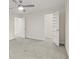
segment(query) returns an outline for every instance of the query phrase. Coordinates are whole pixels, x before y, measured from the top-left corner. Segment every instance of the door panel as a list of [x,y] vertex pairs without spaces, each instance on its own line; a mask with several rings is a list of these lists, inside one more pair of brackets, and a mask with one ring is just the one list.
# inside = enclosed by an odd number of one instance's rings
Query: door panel
[[56,45],[59,46],[59,12],[54,12],[53,15],[53,35],[54,37],[53,38],[55,39],[53,40]]
[[53,30],[52,32],[53,28],[52,22],[53,16],[53,14],[46,14],[44,20],[45,18],[45,37],[48,38],[52,39],[53,37],[53,32],[52,34]]
[[18,38],[25,38],[25,22],[24,18],[21,18],[15,17],[15,23],[14,21],[15,29],[15,37]]
[[[59,12],[53,12],[55,13],[47,14],[46,14],[44,18],[45,20],[45,37],[50,38],[48,39],[52,39],[52,41],[58,46],[59,46]],[[50,40],[50,41],[51,41],[51,40]]]

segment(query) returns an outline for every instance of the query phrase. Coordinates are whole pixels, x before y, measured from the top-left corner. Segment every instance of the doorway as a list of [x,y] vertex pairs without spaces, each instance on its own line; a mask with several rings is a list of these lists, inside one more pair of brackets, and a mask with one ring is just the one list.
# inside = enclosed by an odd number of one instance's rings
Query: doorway
[[15,31],[14,35],[15,33],[15,38],[24,38],[25,40],[25,18],[23,17],[15,17],[14,20],[14,33]]

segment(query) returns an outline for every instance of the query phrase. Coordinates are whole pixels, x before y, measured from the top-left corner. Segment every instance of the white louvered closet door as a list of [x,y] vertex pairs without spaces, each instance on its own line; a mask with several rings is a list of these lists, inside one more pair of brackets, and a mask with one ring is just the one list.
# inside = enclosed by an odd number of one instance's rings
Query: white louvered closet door
[[53,39],[55,40],[53,40],[56,45],[59,46],[59,12],[54,12],[53,15],[53,21],[52,19],[53,25]]
[[[45,19],[45,37],[48,38],[50,41],[53,41],[56,45],[59,46],[59,12],[54,12],[54,13],[46,14],[44,18]],[[51,39],[51,40],[50,40]]]

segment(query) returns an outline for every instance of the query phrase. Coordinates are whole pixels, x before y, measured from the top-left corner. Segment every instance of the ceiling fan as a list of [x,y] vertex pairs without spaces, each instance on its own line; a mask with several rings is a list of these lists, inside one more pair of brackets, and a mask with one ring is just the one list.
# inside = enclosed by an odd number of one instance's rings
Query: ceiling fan
[[32,4],[28,5],[23,5],[23,0],[12,0],[16,5],[16,7],[8,8],[11,9],[18,8],[18,10],[23,11],[25,11],[25,9],[23,8],[28,7],[34,7],[36,6]]

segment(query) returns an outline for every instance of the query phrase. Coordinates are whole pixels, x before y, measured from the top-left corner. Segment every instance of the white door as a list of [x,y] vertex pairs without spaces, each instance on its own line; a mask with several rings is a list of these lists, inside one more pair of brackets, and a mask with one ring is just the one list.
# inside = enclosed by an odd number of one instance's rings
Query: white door
[[55,40],[53,40],[56,45],[59,46],[59,12],[54,12],[53,15],[53,21],[52,19],[53,25],[53,39]]
[[45,37],[49,39],[52,39],[53,37],[53,22],[52,24],[53,17],[53,13],[49,14],[46,14],[44,20],[45,18]]
[[15,38],[25,38],[25,20],[26,19],[22,18],[15,17],[14,22],[15,27],[14,25],[15,29],[14,27],[15,30]]
[[[45,37],[47,37],[50,41],[52,40],[57,46],[59,46],[59,12],[54,12],[55,13],[47,14],[45,16],[44,19],[45,19]],[[52,39],[50,40],[50,39]]]

